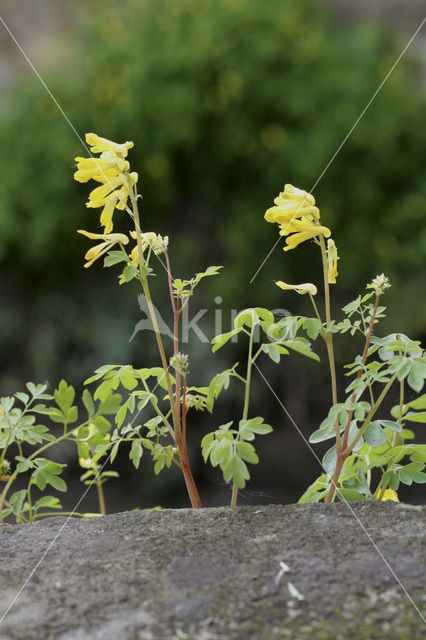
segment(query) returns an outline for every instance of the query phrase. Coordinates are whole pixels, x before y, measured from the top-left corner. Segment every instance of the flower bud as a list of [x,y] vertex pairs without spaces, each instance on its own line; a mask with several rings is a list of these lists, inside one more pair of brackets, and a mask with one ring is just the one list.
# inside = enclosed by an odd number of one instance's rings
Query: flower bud
[[382,273],[381,275],[377,275],[366,287],[368,289],[373,289],[377,295],[381,295],[386,289],[392,287],[387,277]]
[[176,372],[184,376],[188,373],[188,355],[186,354],[178,353],[170,358],[170,365],[174,368]]

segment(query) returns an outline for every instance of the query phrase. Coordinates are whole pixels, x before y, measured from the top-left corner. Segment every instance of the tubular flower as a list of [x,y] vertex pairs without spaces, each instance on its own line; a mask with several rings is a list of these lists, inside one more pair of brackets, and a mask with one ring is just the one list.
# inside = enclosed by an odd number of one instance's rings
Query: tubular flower
[[[169,242],[168,236],[162,236],[153,232],[146,232],[141,234],[142,240],[142,253],[149,247],[153,250],[156,255],[160,254],[166,250]],[[132,262],[135,266],[139,266],[139,256],[138,245],[136,245],[130,254],[130,258]],[[130,231],[130,234],[133,239],[137,239],[137,233],[134,231]]]
[[88,250],[85,255],[86,263],[84,266],[86,268],[90,267],[94,262],[96,260],[112,248],[116,243],[128,244],[129,240],[127,236],[121,233],[103,234],[99,234],[88,232],[84,230],[78,230],[77,232],[93,240],[101,240],[101,242]]
[[392,501],[399,502],[399,500],[397,492],[391,489],[386,489],[383,494],[380,498],[380,501]]
[[327,246],[328,273],[328,284],[336,284],[336,278],[338,274],[337,267],[337,260],[340,259],[337,253],[337,247],[332,239],[328,239]]
[[115,209],[122,210],[126,208],[127,201],[132,192],[134,186],[138,180],[138,173],[130,172],[130,166],[128,161],[124,159],[127,155],[128,149],[133,146],[133,142],[126,142],[122,144],[116,143],[100,137],[93,133],[87,133],[86,138],[92,152],[101,154],[99,158],[85,158],[79,157],[75,158],[77,165],[77,170],[74,174],[74,179],[80,182],[87,182],[92,179],[102,184],[90,193],[86,206],[91,208],[103,207],[100,219],[105,234],[109,234],[113,228],[112,218]]
[[96,134],[92,133],[86,133],[86,141],[90,146],[90,151],[93,153],[98,153],[111,152],[116,155],[122,158],[126,157],[129,149],[133,147],[134,143],[130,141],[120,144],[101,137]]
[[312,295],[317,295],[317,287],[312,283],[305,283],[293,285],[285,283],[281,281],[278,281],[274,283],[284,290],[294,290],[300,294],[304,294],[308,293]]
[[122,175],[112,179],[105,184],[94,189],[89,196],[89,201],[85,204],[89,208],[94,208],[103,207],[100,218],[101,225],[105,227],[104,231],[106,235],[111,232],[113,228],[113,224],[112,219],[115,209],[123,210],[126,206],[127,200],[130,194],[130,190],[138,180],[138,174],[132,171],[128,176]]
[[331,234],[330,230],[326,227],[320,224],[320,213],[318,207],[315,206],[315,200],[313,196],[305,191],[297,188],[287,183],[284,189],[274,201],[276,206],[269,208],[265,214],[265,219],[269,222],[280,224],[280,235],[287,236],[284,252],[294,248],[306,240],[322,235],[328,238]]

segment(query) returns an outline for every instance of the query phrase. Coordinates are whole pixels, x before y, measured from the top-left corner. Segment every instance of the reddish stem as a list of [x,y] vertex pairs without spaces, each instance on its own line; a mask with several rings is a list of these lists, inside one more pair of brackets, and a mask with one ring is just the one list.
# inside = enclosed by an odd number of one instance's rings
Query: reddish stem
[[[331,503],[334,497],[341,471],[344,463],[346,459],[351,452],[347,450],[350,427],[353,416],[353,409],[349,410],[348,420],[345,429],[342,443],[340,448],[336,444],[337,456],[336,467],[333,476],[332,483],[325,503]],[[361,360],[362,365],[365,365],[367,358],[371,340],[375,319],[377,312],[380,296],[380,294],[377,294],[367,335]],[[360,368],[355,379],[357,380],[361,377],[363,369]],[[355,390],[352,395],[351,402],[355,402],[357,394]]]
[[[176,411],[178,420],[176,429],[180,429],[175,438],[181,464],[181,468],[184,478],[191,504],[193,508],[201,508],[202,504],[190,467],[186,439],[186,417],[187,413],[186,400],[186,376],[184,376],[184,385],[182,413],[181,412],[181,376],[180,372],[176,371],[176,378],[175,399],[171,398],[170,401],[175,403]],[[174,355],[179,354],[179,319],[181,311],[179,300],[175,300],[173,289],[173,281],[169,257],[167,251],[164,252],[166,261],[170,298],[173,311],[174,321],[173,341],[174,351]]]

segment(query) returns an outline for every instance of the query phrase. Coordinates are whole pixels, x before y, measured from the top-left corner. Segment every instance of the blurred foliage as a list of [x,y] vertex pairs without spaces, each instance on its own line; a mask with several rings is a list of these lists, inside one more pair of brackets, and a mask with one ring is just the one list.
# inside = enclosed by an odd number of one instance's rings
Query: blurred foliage
[[[271,280],[321,281],[312,277],[313,247],[299,247],[296,260],[277,247],[251,286],[250,279],[276,241],[275,231],[263,221],[263,213],[287,181],[310,190],[400,53],[401,43],[379,26],[344,27],[336,22],[323,3],[310,0],[133,0],[95,2],[85,1],[66,66],[41,73],[79,135],[92,130],[113,140],[134,140],[130,158],[133,169],[140,171],[145,229],[171,235],[174,270],[185,277],[213,262],[225,264],[224,274],[212,284],[206,299],[220,293],[225,303],[240,308],[249,304],[287,305]],[[83,201],[87,191],[72,180],[73,158],[86,153],[37,77],[30,75],[11,91],[0,115],[0,135],[4,152],[0,155],[0,257],[14,289],[18,284],[29,314],[37,295],[44,321],[59,322],[52,310],[57,294],[65,299],[59,306],[64,326],[70,327],[77,353],[92,343],[111,350],[108,337],[117,332],[117,314],[129,308],[129,294],[121,289],[111,295],[111,280],[81,269],[86,241],[75,233],[76,227],[97,231],[97,210],[86,210]],[[426,307],[417,294],[423,284],[426,243],[426,185],[422,171],[425,155],[424,101],[416,62],[407,55],[399,64],[314,191],[325,223],[332,228],[341,255],[339,288],[359,289],[377,273],[384,271],[394,284],[392,289],[405,332],[420,331],[426,320]],[[16,326],[3,308],[2,319],[10,342]]]

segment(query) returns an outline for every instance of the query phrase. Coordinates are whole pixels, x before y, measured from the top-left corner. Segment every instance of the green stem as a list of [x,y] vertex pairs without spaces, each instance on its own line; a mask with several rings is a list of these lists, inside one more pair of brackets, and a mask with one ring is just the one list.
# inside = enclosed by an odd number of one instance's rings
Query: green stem
[[29,511],[29,519],[32,523],[33,520],[32,511],[31,490],[31,487],[32,483],[30,479],[27,490],[27,496]]
[[[319,238],[322,258],[323,268],[324,291],[326,320],[326,328],[324,337],[326,344],[329,362],[332,390],[332,396],[333,406],[338,403],[335,363],[333,341],[333,334],[328,330],[328,326],[331,321],[330,298],[330,291],[328,279],[328,262],[324,239],[322,235]],[[339,443],[340,437],[340,433],[338,429],[336,431],[336,439]]]
[[49,512],[41,514],[37,514],[34,519],[34,520],[47,517],[66,516],[86,517],[86,515],[82,513],[76,512],[64,512],[60,511],[62,512]]
[[[404,399],[404,380],[400,380],[400,395],[399,410],[397,422],[400,425],[402,425],[402,419]],[[377,500],[381,500],[382,497],[387,488],[387,485],[382,486],[381,481],[380,481],[379,485],[376,491],[377,496]],[[398,439],[398,432],[394,432],[392,439],[391,448],[395,447]],[[386,470],[390,469],[393,463],[392,459],[388,462]],[[380,487],[380,492],[378,491]]]
[[[324,335],[329,363],[331,381],[333,406],[337,404],[338,400],[337,391],[337,384],[335,362],[333,342],[333,334],[328,330],[328,326],[331,321],[330,298],[330,291],[328,279],[328,262],[324,238],[321,234],[319,238],[323,268],[324,292],[325,302],[326,324]],[[336,446],[338,452],[341,448],[340,428],[337,420],[336,419],[335,428]]]
[[319,313],[318,309],[313,296],[310,292],[308,292],[310,299],[314,309],[315,314],[317,318],[321,323],[322,325],[322,320]]
[[[139,257],[140,279],[153,326],[157,344],[165,376],[168,393],[172,415],[173,429],[173,438],[178,450],[185,482],[190,500],[193,508],[200,508],[202,505],[191,471],[187,453],[182,441],[182,432],[180,418],[180,375],[176,379],[176,403],[169,372],[169,368],[159,328],[158,323],[149,288],[147,277],[144,271],[145,263],[143,255],[141,231],[136,189],[132,189],[131,194],[131,200],[137,238],[138,253]],[[174,348],[178,339],[178,335],[176,327],[180,311],[176,306],[176,312],[174,311],[175,324],[174,341]]]
[[97,468],[96,470],[96,483],[98,499],[100,513],[103,515],[106,515],[106,511],[105,498],[101,479]]
[[[249,407],[250,395],[251,378],[253,362],[252,353],[253,353],[254,331],[255,324],[254,322],[254,318],[252,318],[252,324],[249,341],[247,368],[245,383],[244,403],[243,410],[242,419],[247,421]],[[231,506],[236,506],[237,502],[238,493],[238,489],[234,483],[233,487],[231,501]]]

